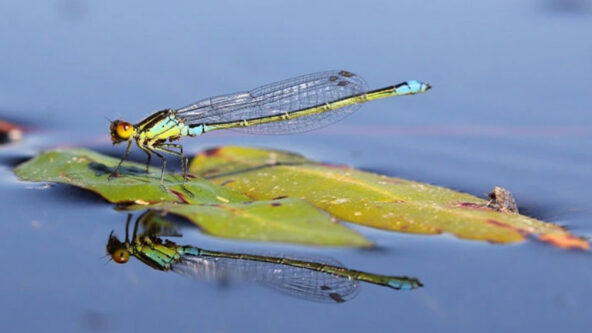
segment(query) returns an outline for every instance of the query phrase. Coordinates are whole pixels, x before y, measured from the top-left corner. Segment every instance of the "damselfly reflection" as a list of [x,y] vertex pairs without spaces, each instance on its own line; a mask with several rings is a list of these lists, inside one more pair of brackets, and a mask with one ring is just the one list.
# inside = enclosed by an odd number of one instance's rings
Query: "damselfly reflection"
[[[401,276],[386,276],[348,269],[332,259],[306,260],[289,257],[280,257],[243,253],[224,252],[208,250],[188,245],[178,245],[170,240],[161,238],[165,236],[181,236],[173,228],[160,225],[156,225],[157,215],[154,211],[148,211],[136,219],[131,239],[129,234],[131,215],[127,216],[125,241],[121,241],[111,232],[107,246],[107,252],[116,263],[127,263],[131,255],[152,268],[163,271],[173,271],[192,278],[225,281],[247,281],[256,282],[293,296],[317,302],[344,302],[356,295],[361,281],[383,286],[398,290],[412,290],[423,286],[418,279]],[[138,233],[139,226],[143,227],[142,232]]]

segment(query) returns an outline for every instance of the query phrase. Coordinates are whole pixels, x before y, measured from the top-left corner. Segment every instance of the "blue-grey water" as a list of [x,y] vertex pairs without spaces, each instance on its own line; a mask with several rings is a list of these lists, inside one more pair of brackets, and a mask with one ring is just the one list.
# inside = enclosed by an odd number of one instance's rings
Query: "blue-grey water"
[[269,1],[170,2],[65,0],[36,2],[0,1],[0,118],[24,123],[32,130],[21,142],[0,147],[0,185],[2,272],[0,279],[0,330],[13,332],[78,331],[320,332],[325,331],[555,332],[589,330],[592,311],[592,258],[589,253],[563,250],[533,242],[505,246],[459,240],[449,235],[431,236],[399,234],[351,225],[377,244],[381,250],[328,249],[219,240],[190,229],[179,242],[214,249],[262,249],[268,253],[301,253],[333,257],[349,267],[378,273],[417,276],[426,287],[408,293],[365,284],[358,296],[345,304],[318,304],[292,298],[254,285],[223,286],[159,272],[131,259],[128,265],[105,264],[105,245],[111,229],[122,235],[126,216],[91,194],[62,185],[48,187],[18,181],[11,171],[15,163],[44,149],[62,146],[85,146],[119,157],[124,147],[110,147],[105,117],[136,121],[158,109],[178,107],[209,96],[244,90],[301,74],[330,69],[346,69],[364,76],[372,89],[411,79],[428,81],[434,88],[426,94],[373,102],[338,124],[306,134],[287,136],[245,136],[222,131],[182,142],[190,153],[216,145],[242,144],[294,151],[319,160],[445,186],[484,197],[496,185],[511,189],[523,213],[560,224],[579,236],[592,236],[592,215],[589,188],[592,183],[592,102],[590,91],[592,72],[592,1],[581,0],[404,2],[400,1],[302,1],[289,3]]

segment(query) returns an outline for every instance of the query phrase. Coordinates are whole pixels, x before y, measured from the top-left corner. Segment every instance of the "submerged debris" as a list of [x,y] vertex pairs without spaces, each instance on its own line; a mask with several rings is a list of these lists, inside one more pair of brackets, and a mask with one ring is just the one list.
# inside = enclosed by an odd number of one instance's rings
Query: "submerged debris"
[[18,141],[22,139],[22,135],[23,129],[18,126],[9,123],[4,121],[0,120],[0,144],[3,144],[11,142]]
[[501,187],[496,186],[488,195],[490,199],[487,206],[498,211],[503,212],[518,214],[518,208],[515,200],[511,193],[507,190]]

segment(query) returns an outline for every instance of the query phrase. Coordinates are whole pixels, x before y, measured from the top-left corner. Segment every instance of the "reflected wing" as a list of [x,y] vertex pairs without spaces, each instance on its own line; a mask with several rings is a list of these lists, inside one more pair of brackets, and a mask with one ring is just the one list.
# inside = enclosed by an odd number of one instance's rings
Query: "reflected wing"
[[[354,297],[359,289],[359,281],[305,268],[273,263],[241,259],[198,256],[184,256],[182,261],[174,266],[173,270],[178,273],[192,278],[219,281],[247,281],[260,283],[286,294],[311,301],[337,303],[344,302]],[[325,263],[334,266],[339,266],[339,263]]]
[[[182,108],[176,110],[177,116],[189,124],[202,124],[228,122],[245,120],[283,114],[316,106],[367,92],[366,82],[360,77],[350,72],[335,70],[310,74],[266,85],[247,92],[242,92],[204,99]],[[353,104],[335,110],[282,121],[232,129],[238,131],[259,134],[281,134],[298,133],[320,128],[340,120],[357,110],[361,104]]]

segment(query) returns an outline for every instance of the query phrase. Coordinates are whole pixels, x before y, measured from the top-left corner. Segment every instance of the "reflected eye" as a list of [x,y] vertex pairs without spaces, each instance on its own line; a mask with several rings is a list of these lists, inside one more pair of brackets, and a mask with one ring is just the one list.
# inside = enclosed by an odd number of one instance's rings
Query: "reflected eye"
[[114,261],[120,264],[126,263],[129,259],[129,252],[125,249],[121,248],[114,251],[111,256],[112,256],[113,261]]

